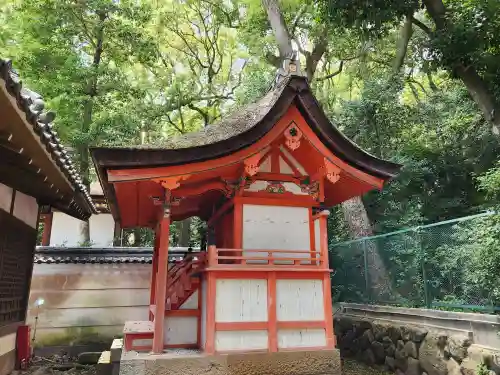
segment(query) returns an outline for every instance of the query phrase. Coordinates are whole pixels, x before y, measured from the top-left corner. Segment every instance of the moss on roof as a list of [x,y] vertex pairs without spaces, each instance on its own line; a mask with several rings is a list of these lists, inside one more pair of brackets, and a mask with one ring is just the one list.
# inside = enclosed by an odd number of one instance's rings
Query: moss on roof
[[290,78],[284,79],[259,100],[236,110],[215,123],[207,126],[199,131],[177,136],[170,139],[159,138],[153,142],[135,147],[133,148],[158,149],[181,149],[204,146],[233,138],[249,130],[259,123],[272,108],[280,97]]

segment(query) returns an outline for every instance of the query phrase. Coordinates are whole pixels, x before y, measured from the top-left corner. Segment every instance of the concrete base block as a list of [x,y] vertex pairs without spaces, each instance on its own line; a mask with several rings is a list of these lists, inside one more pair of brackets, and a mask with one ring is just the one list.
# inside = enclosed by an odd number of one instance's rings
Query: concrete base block
[[111,354],[111,362],[113,363],[118,362],[120,361],[123,347],[123,339],[114,339],[111,346],[110,350]]
[[96,370],[96,374],[99,375],[111,375],[112,373],[112,367],[113,367],[111,362],[110,359],[111,354],[110,351],[103,351],[99,360],[97,364]]
[[202,373],[206,375],[318,375],[327,374],[332,375],[341,374],[341,362],[338,350],[328,350],[302,351],[298,350],[274,353],[261,353],[229,354],[210,356],[195,351],[191,353],[185,352],[180,354],[173,351],[158,355],[133,352],[123,352],[120,365],[120,375],[198,375]]

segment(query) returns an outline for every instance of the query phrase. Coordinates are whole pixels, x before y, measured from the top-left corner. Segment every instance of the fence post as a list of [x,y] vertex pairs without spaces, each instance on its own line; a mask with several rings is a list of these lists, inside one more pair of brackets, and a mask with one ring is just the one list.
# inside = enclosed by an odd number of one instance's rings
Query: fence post
[[416,230],[418,237],[419,246],[420,252],[420,259],[422,270],[423,283],[424,291],[424,301],[426,308],[431,308],[431,304],[429,296],[428,287],[428,282],[425,264],[425,249],[423,245],[422,236],[422,229],[419,225],[416,229]]
[[367,297],[369,302],[373,302],[371,299],[371,294],[369,286],[369,278],[368,271],[369,273],[368,267],[368,263],[366,239],[365,238],[362,242],[363,246],[364,262],[364,266],[365,272],[364,271],[365,277],[365,288]]

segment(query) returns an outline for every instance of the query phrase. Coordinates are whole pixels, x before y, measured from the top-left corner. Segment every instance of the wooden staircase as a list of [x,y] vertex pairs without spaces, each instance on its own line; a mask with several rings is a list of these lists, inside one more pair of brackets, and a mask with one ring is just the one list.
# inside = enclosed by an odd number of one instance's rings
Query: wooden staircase
[[[167,278],[166,301],[164,316],[174,316],[194,313],[201,314],[201,306],[198,305],[196,311],[191,309],[187,310],[181,310],[181,307],[198,289],[201,294],[201,272],[206,266],[206,253],[193,253],[189,259],[177,262],[174,266],[169,269]],[[147,321],[143,322],[126,322],[124,330],[124,350],[150,351],[153,347],[149,343],[145,345],[146,342],[152,342],[153,336],[153,321]],[[150,311],[153,317],[157,316],[156,305],[150,305]],[[141,343],[134,344],[134,340],[141,341]]]
[[166,296],[166,311],[178,310],[200,286],[200,273],[205,265],[205,253],[200,253],[188,260],[184,260],[174,265],[168,272],[168,280]]

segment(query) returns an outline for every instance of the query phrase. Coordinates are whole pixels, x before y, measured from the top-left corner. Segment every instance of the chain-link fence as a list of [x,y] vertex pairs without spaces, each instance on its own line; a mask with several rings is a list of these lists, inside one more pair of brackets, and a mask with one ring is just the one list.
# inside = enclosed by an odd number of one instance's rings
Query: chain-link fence
[[391,304],[400,306],[482,311],[500,311],[500,299],[498,293],[500,286],[500,275],[489,272],[499,266],[494,254],[500,251],[500,242],[495,242],[499,236],[500,230],[492,220],[492,212],[437,223],[331,245],[330,250],[331,263],[334,270],[332,278],[332,288],[334,301],[379,304]]

